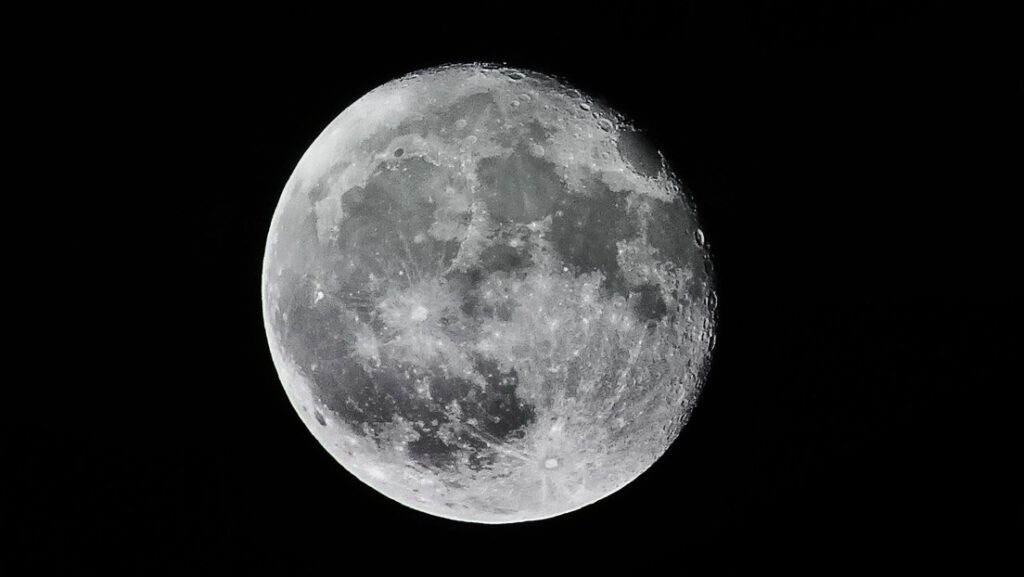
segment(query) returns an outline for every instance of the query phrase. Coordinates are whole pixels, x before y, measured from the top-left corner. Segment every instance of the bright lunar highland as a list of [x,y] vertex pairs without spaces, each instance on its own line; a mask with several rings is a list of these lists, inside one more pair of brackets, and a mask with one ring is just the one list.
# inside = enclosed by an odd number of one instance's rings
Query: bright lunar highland
[[699,394],[715,339],[715,297],[707,251],[692,201],[659,153],[627,119],[557,79],[537,73],[484,65],[456,65],[422,71],[377,87],[344,110],[309,147],[286,184],[271,224],[263,267],[263,314],[272,357],[290,401],[312,434],[349,472],[381,493],[409,507],[445,518],[485,523],[503,523],[547,518],[580,508],[621,489],[653,464],[678,436]]

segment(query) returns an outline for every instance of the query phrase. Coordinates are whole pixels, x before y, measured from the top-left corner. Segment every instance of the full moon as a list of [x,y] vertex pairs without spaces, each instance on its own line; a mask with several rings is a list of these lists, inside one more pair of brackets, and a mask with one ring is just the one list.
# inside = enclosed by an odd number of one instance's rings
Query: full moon
[[600,500],[634,480],[660,458],[680,433],[700,392],[714,344],[716,300],[707,248],[692,200],[663,157],[627,118],[558,79],[530,71],[475,64],[432,68],[386,83],[349,105],[308,147],[285,186],[271,223],[263,265],[262,290],[264,321],[272,357],[289,400],[314,437],[350,473],[375,490],[411,508],[444,518],[483,523],[506,523],[554,517]]

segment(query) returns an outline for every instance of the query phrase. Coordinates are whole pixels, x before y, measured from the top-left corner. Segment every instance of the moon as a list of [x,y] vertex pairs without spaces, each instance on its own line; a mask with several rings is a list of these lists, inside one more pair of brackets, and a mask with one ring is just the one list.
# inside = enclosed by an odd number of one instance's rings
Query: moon
[[687,421],[705,379],[715,339],[716,301],[708,248],[691,198],[662,156],[627,118],[555,77],[524,70],[472,63],[427,69],[381,85],[349,106],[311,143],[285,186],[269,230],[262,275],[263,316],[270,350],[286,395],[312,435],[346,470],[373,489],[413,509],[449,519],[482,523],[506,523],[552,518],[598,501],[633,481],[663,455]]

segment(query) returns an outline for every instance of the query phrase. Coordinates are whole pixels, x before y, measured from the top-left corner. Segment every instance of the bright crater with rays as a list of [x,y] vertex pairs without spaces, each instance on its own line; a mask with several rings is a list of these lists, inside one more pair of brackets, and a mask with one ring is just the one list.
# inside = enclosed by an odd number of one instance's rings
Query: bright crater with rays
[[272,355],[288,397],[313,435],[349,472],[384,495],[422,512],[465,521],[500,523],[549,518],[595,502],[631,482],[663,454],[682,429],[702,385],[714,341],[715,298],[706,248],[691,200],[657,151],[622,116],[557,80],[537,73],[479,65],[460,65],[427,70],[382,85],[346,108],[309,147],[286,185],[271,224],[263,268],[264,319]]

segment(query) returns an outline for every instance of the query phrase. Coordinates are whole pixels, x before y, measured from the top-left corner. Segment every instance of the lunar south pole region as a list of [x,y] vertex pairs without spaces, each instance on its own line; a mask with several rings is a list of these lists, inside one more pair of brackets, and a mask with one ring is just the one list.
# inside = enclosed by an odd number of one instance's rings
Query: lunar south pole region
[[432,68],[386,83],[354,102],[326,127],[301,158],[285,186],[271,223],[263,266],[262,293],[265,327],[273,359],[288,398],[312,434],[345,469],[375,490],[411,508],[444,518],[483,523],[506,523],[550,518],[593,503],[630,483],[657,460],[679,434],[701,390],[714,342],[716,301],[708,253],[692,200],[656,149],[623,116],[554,77],[523,70],[476,64]]

